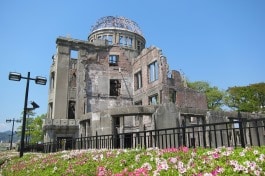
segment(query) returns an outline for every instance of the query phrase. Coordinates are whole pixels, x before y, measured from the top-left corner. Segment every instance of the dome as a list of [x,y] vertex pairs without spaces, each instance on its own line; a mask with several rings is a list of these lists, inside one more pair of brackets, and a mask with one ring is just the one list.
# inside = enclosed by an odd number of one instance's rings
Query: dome
[[92,33],[98,30],[103,29],[120,29],[125,30],[136,33],[142,36],[143,35],[141,30],[137,23],[127,18],[123,17],[106,16],[99,19],[93,27],[92,25],[91,32]]

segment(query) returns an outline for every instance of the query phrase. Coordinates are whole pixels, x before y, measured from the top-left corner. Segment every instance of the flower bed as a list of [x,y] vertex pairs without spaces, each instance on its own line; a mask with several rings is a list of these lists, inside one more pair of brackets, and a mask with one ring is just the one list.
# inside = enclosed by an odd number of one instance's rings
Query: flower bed
[[204,149],[202,148],[190,149],[186,147],[179,147],[181,148],[158,149],[125,149],[109,150],[105,149],[93,150],[84,150],[64,151],[50,154],[28,153],[21,158],[14,156],[1,165],[2,175],[6,176],[10,175],[14,175],[18,176],[23,175],[36,175],[40,176],[57,175],[79,175],[115,176],[166,175],[188,175],[199,176],[232,175],[265,175],[265,147],[237,148],[230,148]]

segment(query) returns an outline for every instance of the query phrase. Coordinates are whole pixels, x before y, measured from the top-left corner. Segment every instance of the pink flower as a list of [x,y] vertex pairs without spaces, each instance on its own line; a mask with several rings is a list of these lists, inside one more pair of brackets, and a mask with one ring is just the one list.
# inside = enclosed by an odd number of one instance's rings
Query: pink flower
[[173,163],[174,165],[177,161],[177,158],[175,158],[171,157],[170,159],[169,157],[169,162]]
[[220,157],[218,153],[213,153],[213,158],[216,159]]
[[99,166],[97,170],[97,176],[105,176],[107,173],[107,171],[105,167],[103,166]]
[[183,147],[179,147],[181,148],[179,149],[185,153],[187,153],[189,150],[189,148],[185,146],[181,146]]
[[256,176],[260,176],[261,172],[259,170],[255,170],[254,173]]
[[145,168],[137,168],[139,169],[135,169],[133,173],[134,176],[147,176],[148,174],[148,170]]
[[142,168],[145,168],[150,171],[151,169],[152,171],[152,167],[150,163],[144,163],[142,166]]

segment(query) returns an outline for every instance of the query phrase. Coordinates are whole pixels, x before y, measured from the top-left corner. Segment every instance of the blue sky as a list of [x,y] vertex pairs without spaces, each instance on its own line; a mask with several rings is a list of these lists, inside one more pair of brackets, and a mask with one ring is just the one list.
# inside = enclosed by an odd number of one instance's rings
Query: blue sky
[[[26,80],[16,82],[7,80],[10,71],[20,72],[25,77],[29,71],[32,77],[39,76],[49,77],[49,71],[52,60],[52,56],[56,50],[55,40],[59,36],[70,36],[75,39],[86,40],[92,25],[102,16],[124,16],[137,22],[141,28],[147,42],[146,47],[153,45],[161,48],[172,70],[180,70],[191,81],[208,81],[212,86],[216,86],[223,90],[233,86],[242,86],[265,81],[265,0],[169,0],[159,1],[137,0],[133,1],[111,0],[99,0],[95,1],[79,0],[72,1],[68,0],[47,0],[43,1],[31,0],[16,1],[12,0],[1,0],[0,5],[0,50],[1,56],[0,73],[1,89],[0,94],[1,98],[0,107],[0,131],[10,130],[12,126],[6,123],[6,119],[20,118],[23,110]],[[48,86],[37,85],[32,80],[30,84],[29,101],[36,101],[41,107],[35,111],[37,115],[46,113],[48,101]]]

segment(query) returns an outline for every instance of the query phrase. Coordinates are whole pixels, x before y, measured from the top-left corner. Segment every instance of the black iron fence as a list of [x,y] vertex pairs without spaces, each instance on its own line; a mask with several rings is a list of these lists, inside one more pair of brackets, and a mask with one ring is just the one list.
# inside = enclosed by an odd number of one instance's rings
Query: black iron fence
[[26,146],[28,151],[56,152],[62,150],[85,149],[100,149],[105,148],[109,149],[120,148],[150,148],[154,147],[163,148],[168,148],[184,146],[191,147],[196,147],[215,148],[223,146],[232,147],[258,146],[265,145],[265,118],[258,119],[239,119],[228,122],[205,124],[190,124],[186,126],[184,122],[181,127],[163,129],[147,130],[136,132],[125,133],[105,135],[98,135],[97,132],[95,136],[83,137],[72,139],[61,139],[55,142]]

